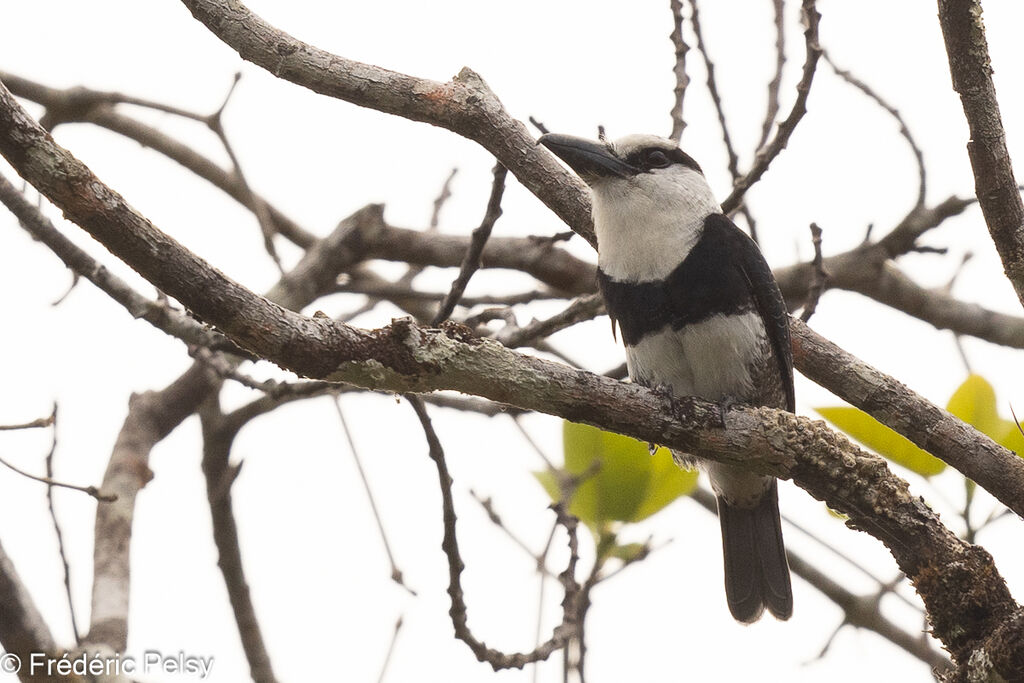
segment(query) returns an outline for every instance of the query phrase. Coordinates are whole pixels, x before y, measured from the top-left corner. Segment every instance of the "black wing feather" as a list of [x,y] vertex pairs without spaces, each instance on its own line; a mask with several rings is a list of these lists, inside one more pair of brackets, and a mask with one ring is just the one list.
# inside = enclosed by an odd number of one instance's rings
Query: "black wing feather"
[[771,270],[757,245],[724,214],[716,214],[708,217],[705,222],[705,229],[721,233],[730,246],[729,250],[734,262],[741,273],[749,294],[762,321],[779,367],[788,411],[795,412],[795,397],[793,379],[793,366],[788,311],[783,297]]

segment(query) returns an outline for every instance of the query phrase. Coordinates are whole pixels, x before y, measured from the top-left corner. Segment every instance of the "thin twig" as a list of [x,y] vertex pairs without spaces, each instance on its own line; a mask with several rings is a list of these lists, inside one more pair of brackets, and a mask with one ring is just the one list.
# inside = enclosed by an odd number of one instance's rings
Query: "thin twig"
[[447,556],[449,568],[449,594],[451,601],[450,614],[457,638],[466,643],[480,661],[487,662],[496,670],[508,668],[521,668],[527,664],[545,659],[564,646],[576,629],[576,601],[580,588],[575,579],[575,570],[578,559],[578,545],[576,533],[577,521],[568,515],[561,506],[554,507],[559,521],[568,531],[570,555],[566,570],[559,576],[565,589],[562,623],[554,629],[551,638],[527,653],[508,654],[489,647],[474,637],[468,626],[467,612],[461,580],[461,574],[465,566],[460,554],[456,534],[456,517],[452,494],[452,480],[447,468],[443,447],[433,427],[424,403],[416,394],[406,395],[420,421],[429,447],[429,456],[436,465],[441,490],[444,533],[442,548]]
[[518,416],[512,416],[513,423],[524,439],[530,446],[542,461],[549,471],[554,472],[558,470],[551,458],[549,458],[545,452],[526,430]]
[[51,415],[43,418],[38,418],[27,423],[11,425],[0,425],[0,431],[19,430],[50,427],[54,424],[55,416],[56,415],[52,414]]
[[449,294],[442,303],[432,322],[435,327],[448,318],[458,303],[471,277],[480,266],[482,253],[495,223],[502,213],[501,202],[504,192],[507,169],[499,163],[494,166],[492,187],[485,214],[481,224],[473,231],[470,245],[463,259],[458,276],[452,284]]
[[748,171],[734,183],[733,191],[722,203],[723,212],[730,213],[739,206],[747,190],[761,178],[773,161],[787,145],[790,137],[806,111],[806,104],[821,49],[818,43],[818,26],[821,15],[817,12],[815,0],[803,0],[802,7],[805,24],[805,40],[806,56],[800,80],[796,86],[797,96],[789,115],[778,127],[774,138],[755,155],[754,163]]
[[776,71],[768,86],[768,102],[760,138],[754,150],[760,150],[766,143],[780,108],[780,90],[783,73],[786,60],[785,55],[785,0],[773,0],[776,41],[775,45],[776,55]]
[[728,155],[728,169],[735,182],[740,176],[738,168],[738,156],[733,145],[728,125],[726,121],[723,103],[717,85],[714,73],[714,65],[708,52],[701,28],[697,0],[689,0],[691,8],[691,15],[690,19],[697,41],[697,48],[706,66],[707,82],[707,87],[715,108],[720,125],[724,144]]
[[800,318],[806,323],[815,313],[819,300],[825,288],[827,274],[823,268],[822,243],[822,230],[817,224],[812,222],[810,226],[814,251],[814,256],[812,260],[812,277],[805,300]]
[[[541,643],[544,618],[544,607],[546,595],[547,577],[545,572],[539,571],[538,581],[539,581],[538,591],[537,616],[533,641],[535,646]],[[553,544],[554,538],[558,528],[557,520],[552,526],[546,542],[542,551],[538,558],[538,571],[542,567],[546,567],[547,557]],[[532,683],[537,683],[540,668],[539,663],[535,662],[532,668]]]
[[0,463],[15,472],[27,478],[52,486],[61,487],[83,492],[101,502],[113,502],[117,500],[117,495],[112,495],[103,494],[94,486],[81,486],[57,481],[49,477],[41,477],[22,470],[0,457]]
[[202,120],[218,138],[228,156],[239,184],[247,198],[247,203],[257,218],[263,238],[265,250],[274,262],[281,274],[285,272],[273,240],[278,231],[275,223],[265,202],[251,188],[243,172],[238,158],[227,137],[223,124],[222,115],[242,76],[241,72],[237,72],[221,105],[215,112]]
[[470,488],[470,495],[478,502],[490,521],[496,526],[517,546],[537,563],[538,572],[543,575],[555,578],[556,574],[546,567],[543,558],[546,552],[539,554],[534,553],[527,543],[510,529],[495,509],[492,498],[482,496]]
[[275,399],[279,399],[291,396],[302,398],[318,396],[333,389],[337,386],[328,382],[315,380],[288,382],[271,379],[265,380],[258,380],[238,370],[236,361],[229,358],[222,353],[216,352],[205,347],[189,346],[189,353],[192,357],[206,365],[223,378],[232,380],[243,386],[262,392]]
[[900,112],[879,95],[876,91],[855,76],[848,70],[840,69],[832,60],[828,52],[822,49],[821,57],[839,77],[862,92],[890,114],[900,126],[899,131],[909,145],[914,156],[918,170],[919,180],[918,194],[915,206],[924,206],[926,193],[926,170],[922,151],[916,142]]
[[451,196],[451,184],[458,172],[458,168],[452,168],[449,174],[446,178],[439,194],[435,199],[433,203],[433,208],[427,231],[438,231],[440,220],[440,214],[447,201]]
[[333,402],[353,459],[362,483],[391,567],[391,579],[410,593],[415,596],[416,592],[404,582],[403,575],[398,567],[377,505],[350,428],[341,406],[340,397],[335,396]]
[[75,289],[79,283],[81,278],[79,273],[75,271],[72,271],[71,276],[71,282],[65,292],[52,302],[51,303],[51,307],[58,307],[68,298]]
[[[451,190],[451,185],[458,171],[458,168],[452,168],[445,180],[437,197],[433,201],[431,214],[426,233],[437,233],[439,229],[441,212],[452,195]],[[394,285],[410,287],[417,276],[425,270],[425,265],[410,264],[400,278],[393,283]],[[375,302],[371,297],[371,303]]]
[[[68,603],[70,619],[76,644],[81,644],[81,634],[78,625],[70,581],[70,567],[66,551],[62,530],[55,511],[53,492],[53,485],[47,487],[47,500],[48,508],[58,544],[58,550],[63,569],[63,578],[66,596]],[[54,476],[54,460],[57,444],[57,406],[55,402],[49,419],[52,426],[52,438],[50,448],[45,460],[47,478],[52,480]]]
[[581,322],[592,319],[603,312],[604,304],[599,294],[589,294],[575,299],[562,311],[555,315],[543,320],[535,320],[525,326],[521,327],[511,324],[507,326],[495,335],[496,339],[510,348],[514,348],[525,345],[536,339],[547,337],[559,331],[575,325]]
[[674,47],[675,60],[673,69],[675,84],[673,91],[674,101],[670,114],[672,122],[672,129],[669,137],[678,143],[686,126],[683,116],[683,106],[686,90],[690,80],[686,70],[686,55],[689,49],[683,37],[682,26],[683,28],[682,5],[681,0],[670,0],[670,7],[673,18],[673,29],[669,35]]
[[[360,294],[376,299],[401,300],[410,300],[430,302],[442,302],[448,294],[444,292],[430,292],[413,289],[409,286],[401,284],[401,280],[394,282],[380,282],[366,283],[356,280],[338,284],[334,293]],[[500,305],[509,306],[530,303],[538,300],[555,299],[563,299],[567,296],[544,288],[511,294],[487,294],[474,297],[462,297],[459,302],[461,306],[470,307],[481,305]]]
[[386,673],[394,652],[398,635],[403,625],[403,616],[400,615],[396,622],[384,660],[382,664],[380,673],[378,677],[378,683],[384,683]]
[[[51,221],[11,183],[0,174],[0,201],[19,219],[19,225],[44,244],[69,268],[83,276],[121,305],[135,318],[142,318],[159,329],[190,344],[195,344],[213,348],[224,348],[243,355],[248,355],[224,336],[164,302],[151,300],[135,291],[128,283],[117,276],[58,231]],[[37,421],[26,425],[0,426],[0,430],[48,426]]]

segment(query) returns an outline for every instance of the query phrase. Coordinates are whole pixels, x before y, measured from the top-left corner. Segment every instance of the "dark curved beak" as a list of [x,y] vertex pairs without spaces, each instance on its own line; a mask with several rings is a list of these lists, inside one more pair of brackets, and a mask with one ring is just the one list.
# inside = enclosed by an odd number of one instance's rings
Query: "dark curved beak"
[[544,134],[538,140],[538,144],[545,146],[569,166],[586,182],[590,183],[595,180],[611,177],[629,177],[637,173],[637,169],[622,161],[606,143],[560,134]]

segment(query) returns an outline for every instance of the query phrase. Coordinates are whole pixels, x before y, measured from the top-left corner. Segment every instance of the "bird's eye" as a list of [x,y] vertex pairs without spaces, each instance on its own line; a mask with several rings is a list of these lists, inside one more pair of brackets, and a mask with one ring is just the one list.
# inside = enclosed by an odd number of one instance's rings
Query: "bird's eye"
[[664,168],[670,165],[671,161],[663,151],[656,149],[645,152],[644,158],[645,164],[648,168]]

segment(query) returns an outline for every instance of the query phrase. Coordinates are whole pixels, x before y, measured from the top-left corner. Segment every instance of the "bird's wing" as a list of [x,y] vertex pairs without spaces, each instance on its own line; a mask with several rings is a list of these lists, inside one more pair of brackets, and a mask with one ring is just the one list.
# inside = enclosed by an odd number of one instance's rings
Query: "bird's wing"
[[786,409],[795,412],[795,400],[793,380],[793,366],[788,311],[783,297],[772,272],[756,244],[725,215],[718,214],[707,217],[704,229],[718,232],[728,245],[730,259],[741,274],[751,298],[764,326],[778,365],[786,400]]

